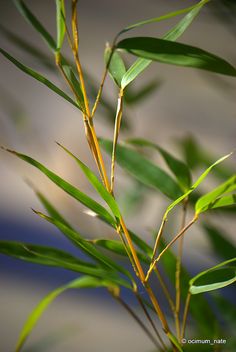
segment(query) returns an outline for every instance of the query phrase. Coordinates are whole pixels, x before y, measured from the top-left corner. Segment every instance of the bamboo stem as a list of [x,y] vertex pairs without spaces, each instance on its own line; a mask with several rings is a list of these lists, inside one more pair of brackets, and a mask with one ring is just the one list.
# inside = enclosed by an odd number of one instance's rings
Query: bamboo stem
[[186,299],[186,301],[184,311],[183,317],[183,321],[181,335],[181,341],[184,338],[186,326],[187,319],[189,308],[191,296],[191,294],[189,291]]
[[166,218],[163,218],[158,232],[155,242],[152,256],[152,261],[153,261],[156,255],[156,253],[160,239],[162,235],[164,228],[165,224],[167,220]]

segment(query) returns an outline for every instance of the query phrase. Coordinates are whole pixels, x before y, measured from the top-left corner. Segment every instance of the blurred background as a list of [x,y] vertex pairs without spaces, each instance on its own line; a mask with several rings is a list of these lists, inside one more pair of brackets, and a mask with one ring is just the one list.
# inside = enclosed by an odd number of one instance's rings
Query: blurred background
[[[131,88],[133,96],[148,86],[149,91],[138,104],[127,103],[125,117],[120,138],[133,137],[143,137],[159,144],[181,158],[180,140],[193,136],[199,145],[217,158],[235,149],[236,121],[236,85],[233,79],[197,70],[153,63]],[[95,166],[89,152],[85,138],[82,117],[71,105],[37,82],[25,75],[1,56],[0,111],[0,144],[32,156],[94,198],[98,198],[74,163],[54,142],[58,141],[77,154],[84,162],[95,170]],[[101,289],[93,293],[87,291],[66,294],[55,302],[43,317],[31,337],[28,346],[32,345],[28,351],[37,351],[37,341],[45,342],[43,351],[97,352],[102,351],[152,351],[152,345],[124,311],[108,298]],[[0,238],[51,245],[76,253],[74,249],[57,230],[37,217],[30,208],[43,210],[34,193],[25,181],[29,180],[52,201],[65,216],[70,221],[87,237],[114,237],[113,232],[98,220],[87,215],[84,208],[67,196],[36,170],[6,153],[0,152]],[[197,1],[149,0],[144,1],[126,0],[115,1],[101,0],[79,1],[79,21],[81,62],[94,86],[98,87],[104,67],[103,54],[106,42],[111,42],[117,32],[129,24],[195,4]],[[75,277],[72,272],[25,263],[0,255],[1,288],[0,293],[0,352],[11,352],[26,317],[38,301],[49,291]],[[235,1],[217,1],[208,4],[182,37],[181,42],[197,46],[223,57],[235,66],[236,62],[235,40],[236,36]],[[65,88],[62,81],[45,58],[43,66],[35,55],[26,55],[22,49],[23,43],[19,45],[19,37],[32,45],[50,58],[50,54],[39,36],[22,18],[11,1],[0,0],[0,24],[1,46],[22,62],[45,75],[60,87]],[[169,201],[159,193],[147,190],[139,190],[138,197],[133,199],[130,195],[139,187],[117,166],[118,177],[116,193],[129,226],[151,242],[151,232],[157,228],[163,212]],[[202,268],[215,261],[202,232],[195,228],[185,240],[186,249],[185,262],[191,265],[193,273],[200,261]],[[108,77],[104,92],[105,104],[98,111],[95,121],[98,135],[112,139],[112,121],[118,93]],[[27,1],[28,5],[55,38],[55,1],[36,1]],[[130,34],[160,37],[178,21],[178,18],[142,27]],[[214,222],[225,226],[233,241],[235,226],[231,218],[216,216]],[[228,167],[234,167],[235,155],[228,163]],[[153,154],[153,160],[160,164],[159,155]],[[209,189],[211,180],[204,183],[203,189]],[[69,55],[69,49],[65,46],[65,51]],[[105,157],[108,166],[109,158]]]

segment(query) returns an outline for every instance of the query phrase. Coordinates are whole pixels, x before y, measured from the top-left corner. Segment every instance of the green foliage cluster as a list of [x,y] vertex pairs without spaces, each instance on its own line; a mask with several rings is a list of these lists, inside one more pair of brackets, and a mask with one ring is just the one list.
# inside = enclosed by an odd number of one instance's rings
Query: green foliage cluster
[[[182,345],[189,311],[192,317],[195,336],[214,338],[216,333],[224,330],[203,293],[214,291],[212,297],[218,310],[223,313],[223,319],[228,323],[236,320],[235,307],[220,294],[214,294],[215,291],[236,282],[236,250],[225,233],[212,225],[202,214],[207,213],[209,218],[212,211],[223,211],[230,215],[235,213],[236,195],[236,175],[234,170],[227,170],[222,164],[231,154],[222,157],[216,161],[192,139],[182,141],[183,160],[179,160],[159,145],[141,138],[129,138],[123,143],[118,143],[124,104],[135,104],[146,97],[156,88],[156,84],[152,82],[134,94],[129,86],[150,64],[155,62],[199,69],[232,77],[236,77],[236,69],[224,59],[199,48],[183,44],[177,41],[209,0],[202,0],[195,5],[169,14],[130,25],[119,32],[111,45],[106,47],[104,55],[105,69],[99,90],[90,75],[82,70],[79,55],[76,0],[71,1],[71,18],[66,14],[64,0],[56,0],[56,15],[57,39],[53,38],[39,20],[22,0],[15,0],[16,7],[29,24],[33,27],[47,44],[55,60],[55,67],[48,57],[16,34],[1,26],[1,31],[9,40],[52,70],[58,69],[73,94],[69,95],[41,74],[28,67],[1,48],[1,54],[23,72],[40,82],[59,95],[81,112],[83,116],[86,137],[99,172],[100,178],[76,156],[63,146],[57,143],[75,161],[106,206],[104,206],[30,156],[5,148],[10,153],[36,168],[65,192],[89,209],[99,219],[115,230],[117,234],[117,240],[102,238],[88,240],[64,218],[46,196],[35,188],[36,195],[46,210],[46,214],[36,211],[37,215],[58,228],[73,245],[83,251],[87,259],[83,260],[78,257],[54,248],[18,242],[0,241],[0,253],[34,263],[68,269],[81,275],[75,280],[49,293],[36,307],[26,321],[18,340],[16,351],[20,351],[39,318],[51,302],[67,289],[73,289],[103,287],[128,310],[154,343],[158,351],[192,351],[191,346]],[[161,219],[159,230],[155,236],[153,246],[146,242],[142,237],[127,228],[115,195],[115,163],[120,165],[131,177],[140,189],[150,188],[171,200]],[[212,246],[214,252],[224,261],[215,266],[204,271],[192,278],[182,264],[183,237],[190,227],[202,219],[201,226]],[[152,23],[156,23],[181,15],[185,16],[161,38],[143,37],[119,38],[136,28]],[[113,141],[97,137],[94,125],[94,117],[99,103],[115,123]],[[183,221],[180,229],[167,244],[164,238],[164,228],[170,213],[176,206],[183,209]],[[160,283],[169,305],[171,318],[165,316],[149,280],[152,272]],[[118,90],[118,100],[116,110],[102,95],[105,82],[108,72]],[[121,291],[122,286],[131,291],[137,299],[144,313],[144,317],[142,321],[123,299]],[[210,172],[222,183],[208,193],[201,195],[200,185]],[[164,170],[144,154],[147,148],[159,153],[166,164],[168,171]],[[130,271],[103,251],[105,249],[128,259],[132,265]],[[108,179],[101,149],[111,155],[111,179]],[[164,268],[165,274],[175,288],[175,300],[165,283],[165,279],[159,270],[159,263]],[[68,39],[74,61],[65,57],[62,52],[64,41]],[[124,60],[124,54],[131,54],[138,57],[128,69]],[[194,183],[193,170],[200,166],[206,169]],[[159,333],[150,311],[158,316],[163,330]],[[138,283],[142,284],[150,300],[145,300],[140,296]],[[170,248],[176,241],[180,242],[177,256]],[[185,221],[190,208],[194,215],[190,222]],[[170,327],[170,319],[174,320],[175,332]],[[91,110],[91,96],[95,102]],[[215,320],[216,324],[208,324],[211,319]],[[183,316],[180,308],[183,304],[184,309]],[[151,324],[149,328],[145,327],[147,322]],[[68,21],[71,25],[71,30],[68,29]]]

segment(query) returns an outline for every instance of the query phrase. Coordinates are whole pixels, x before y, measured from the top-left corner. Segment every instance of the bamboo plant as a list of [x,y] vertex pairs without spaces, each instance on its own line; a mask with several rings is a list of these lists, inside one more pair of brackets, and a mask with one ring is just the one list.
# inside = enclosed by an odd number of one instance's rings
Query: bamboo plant
[[[83,120],[86,139],[95,163],[93,171],[66,147],[58,143],[61,148],[75,161],[106,206],[101,204],[28,155],[3,147],[3,149],[35,167],[61,189],[89,209],[95,216],[113,229],[117,236],[116,240],[105,238],[87,239],[65,219],[47,197],[38,190],[33,189],[47,212],[33,211],[41,218],[57,227],[73,245],[85,253],[87,259],[83,260],[61,250],[54,248],[13,241],[0,241],[0,253],[38,264],[63,268],[78,273],[79,277],[48,294],[36,307],[27,319],[19,337],[15,351],[21,350],[35,325],[50,303],[59,295],[69,289],[104,287],[129,313],[153,342],[156,351],[192,351],[194,346],[186,343],[192,334],[186,328],[189,323],[194,330],[194,336],[211,339],[216,338],[216,331],[224,331],[214,311],[203,295],[207,292],[217,290],[236,282],[236,249],[217,228],[202,219],[202,215],[223,210],[233,214],[236,201],[236,175],[233,169],[225,172],[224,162],[232,153],[216,159],[203,151],[192,138],[182,142],[183,160],[177,159],[159,145],[142,138],[130,138],[119,144],[119,138],[125,105],[129,103],[130,84],[150,65],[156,62],[204,70],[231,77],[236,77],[236,69],[224,59],[202,49],[180,43],[179,39],[209,0],[202,0],[193,6],[133,24],[126,27],[117,34],[111,44],[107,44],[104,53],[104,72],[98,89],[96,90],[88,73],[84,72],[80,59],[80,39],[83,35],[79,28],[77,0],[68,1],[71,10],[66,12],[64,0],[55,0],[57,35],[55,40],[23,0],[14,0],[15,5],[23,17],[38,33],[47,45],[54,59],[54,63],[31,45],[6,28],[1,27],[2,33],[10,40],[54,71],[56,70],[70,90],[70,95],[41,74],[23,64],[2,48],[1,54],[23,72],[40,82],[60,96],[74,107]],[[117,201],[119,190],[116,186],[116,164],[120,165],[141,187],[154,189],[169,199],[169,204],[161,219],[152,244],[128,228]],[[184,236],[197,222],[208,237],[215,251],[224,261],[213,267],[209,268],[192,278],[182,264]],[[114,115],[113,137],[109,140],[97,136],[95,124],[98,105],[109,106],[102,94],[109,74],[118,92],[116,109],[110,108]],[[162,38],[129,36],[136,28],[178,17],[182,18]],[[174,208],[182,209],[182,219],[179,228],[171,233],[171,239],[168,243],[165,238],[166,223]],[[203,195],[199,191],[199,187],[210,172],[222,181],[216,188]],[[134,307],[128,304],[122,296],[122,286],[131,291],[144,315],[140,318]],[[165,162],[170,173],[148,159],[144,154],[146,147],[159,154]],[[219,293],[211,296],[220,311],[224,306],[235,313],[235,307]],[[152,289],[155,281],[159,282],[169,307],[168,315],[159,302],[159,295]],[[112,252],[129,259],[130,268],[125,267],[112,257]],[[193,182],[193,170],[199,165],[206,170]],[[67,40],[71,50],[71,57],[67,58],[63,53],[63,46]],[[128,68],[123,57],[128,54],[137,57]],[[105,164],[103,154],[105,150],[111,157],[110,165]],[[172,283],[175,290],[174,294],[166,283],[167,277]],[[177,255],[172,250],[172,245],[178,242]],[[208,345],[206,351],[215,351],[215,345]],[[110,251],[111,256],[104,254],[104,249]],[[146,298],[139,293],[144,289],[146,293]],[[213,319],[217,324],[208,324]],[[192,319],[190,323],[189,313]]]

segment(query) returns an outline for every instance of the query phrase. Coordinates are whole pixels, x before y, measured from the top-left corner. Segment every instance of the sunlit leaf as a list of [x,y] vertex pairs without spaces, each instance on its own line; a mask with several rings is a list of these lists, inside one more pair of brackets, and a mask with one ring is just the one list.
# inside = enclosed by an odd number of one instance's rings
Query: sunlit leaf
[[47,44],[52,51],[55,52],[56,50],[56,45],[55,41],[49,33],[39,21],[26,5],[22,0],[14,0],[14,2],[16,5],[16,6],[21,14],[26,20],[29,23],[34,27],[36,31],[40,34]]
[[110,224],[115,225],[115,221],[111,214],[102,206],[91,198],[69,183],[48,169],[43,165],[32,158],[26,155],[7,149],[5,149],[9,152],[35,167],[43,173],[53,182],[64,191],[70,195],[81,203],[87,207],[100,217],[106,222]]
[[119,291],[118,287],[108,280],[110,279],[104,280],[100,280],[96,278],[88,276],[83,277],[79,278],[72,281],[67,284],[60,287],[50,293],[42,300],[40,302],[31,313],[26,321],[22,330],[19,337],[16,348],[16,352],[19,352],[23,346],[27,338],[35,326],[41,316],[47,308],[54,300],[58,296],[68,289],[91,288],[102,287],[111,288],[114,290]]
[[79,159],[67,149],[65,147],[58,143],[59,147],[60,146],[76,161],[87,178],[92,185],[105,201],[108,205],[116,218],[119,219],[121,218],[120,212],[117,204],[114,198],[107,190],[94,173]]
[[142,147],[148,147],[152,148],[156,150],[161,154],[165,161],[168,166],[175,176],[179,184],[184,191],[186,191],[191,185],[191,176],[190,171],[185,163],[177,159],[158,145],[154,143],[144,139],[138,138],[134,138],[136,139],[129,139],[125,141],[127,142],[134,145]]
[[60,50],[62,46],[65,34],[65,7],[64,0],[56,0],[56,11],[57,29],[57,51],[61,51]]
[[[187,12],[189,13],[170,30],[163,36],[163,39],[171,41],[177,40],[186,30],[192,22],[197,15],[201,9],[208,1],[203,0],[196,5],[192,7],[172,13],[166,15],[172,17],[172,15],[181,14]],[[124,88],[130,83],[141,73],[152,63],[152,61],[144,58],[138,58],[132,66],[128,69],[126,73],[122,79],[122,87]],[[142,22],[144,24],[154,22],[159,18],[155,18],[150,20]],[[166,19],[166,16],[163,17],[165,18],[161,17],[162,19]]]
[[236,76],[236,70],[230,63],[219,57],[204,50],[192,46],[157,38],[147,37],[135,37],[131,38],[127,38],[121,41],[117,44],[117,48],[123,49],[132,54],[139,57],[164,63],[187,67],[192,67],[230,76]]
[[[118,144],[117,146],[116,157],[117,163],[133,176],[141,182],[150,187],[160,191],[170,198],[175,199],[181,194],[181,190],[178,185],[166,172],[156,165],[152,163],[147,159],[142,156],[137,152],[125,146]],[[100,139],[100,143],[103,148],[109,153],[111,153],[112,147],[112,142],[104,139]]]
[[22,71],[48,87],[50,89],[62,97],[70,103],[76,107],[79,108],[78,104],[74,101],[64,92],[50,81],[42,75],[38,73],[32,69],[26,66],[11,56],[11,55],[1,48],[0,49],[0,53],[3,55],[17,67]]
[[112,54],[112,50],[111,47],[107,47],[105,50],[104,56],[106,64],[107,66],[108,64],[108,68],[110,75],[114,81],[118,86],[119,87],[121,86],[121,82],[122,78],[126,72],[126,70],[124,62],[122,58],[119,53],[120,52],[115,51],[114,50]]
[[210,192],[204,195],[200,198],[198,200],[195,206],[195,212],[197,213],[201,213],[207,210],[230,205],[235,204],[236,198],[235,200],[235,195],[228,195],[224,197],[221,197],[221,196],[236,190],[236,175],[234,175],[228,180],[214,189]]
[[193,278],[189,281],[190,291],[192,295],[207,292],[225,287],[235,282],[236,282],[236,258],[232,258],[209,269],[200,273]]

